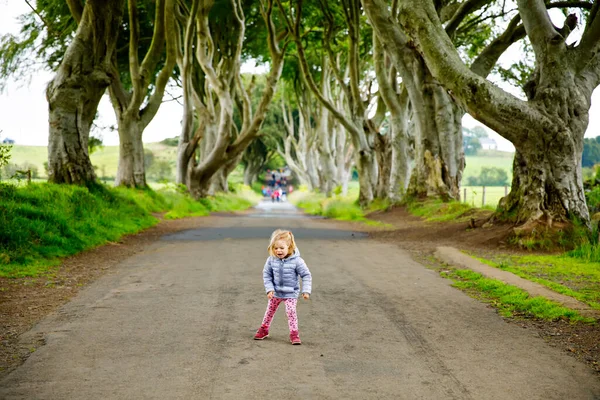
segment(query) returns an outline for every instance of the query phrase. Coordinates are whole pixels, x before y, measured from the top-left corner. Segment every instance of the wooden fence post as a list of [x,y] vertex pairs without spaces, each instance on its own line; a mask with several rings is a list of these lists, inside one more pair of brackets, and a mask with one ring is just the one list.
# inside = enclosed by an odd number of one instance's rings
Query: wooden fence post
[[485,199],[486,189],[485,191],[486,187],[484,186],[483,185],[482,198],[482,207],[486,206],[485,205]]
[[466,188],[462,189],[464,190],[464,192],[463,200],[466,204],[467,200],[467,189]]
[[508,192],[508,188],[505,184],[504,189],[504,196],[507,196]]

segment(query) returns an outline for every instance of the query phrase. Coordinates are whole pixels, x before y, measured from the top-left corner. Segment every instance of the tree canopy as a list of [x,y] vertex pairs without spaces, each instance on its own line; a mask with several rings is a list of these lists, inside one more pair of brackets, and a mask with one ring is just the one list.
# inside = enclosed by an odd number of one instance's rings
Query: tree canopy
[[[174,125],[182,127],[178,142],[177,181],[186,185],[196,198],[227,189],[227,176],[241,162],[248,184],[274,156],[282,157],[303,184],[331,195],[347,186],[353,170],[357,170],[360,186],[359,203],[366,206],[375,199],[402,200],[405,195],[458,200],[466,154],[476,153],[487,134],[484,128],[463,129],[461,121],[466,112],[513,143],[516,151],[511,192],[500,202],[496,220],[510,218],[527,228],[575,219],[589,222],[580,168],[596,164],[600,157],[600,140],[583,138],[588,122],[592,91],[600,84],[600,64],[596,56],[600,43],[598,2],[523,0],[512,2],[492,0],[392,0],[341,0],[261,0],[249,3],[239,0],[111,0],[104,12],[93,13],[98,1],[38,1],[34,10],[21,18],[22,33],[0,38],[0,77],[6,79],[18,72],[42,66],[57,73],[47,92],[51,111],[49,169],[55,181],[81,183],[95,179],[88,159],[89,130],[98,101],[108,88],[119,125],[120,157],[117,185],[145,186],[143,132],[158,110],[168,81],[172,79],[182,92],[182,116]],[[488,168],[480,177],[481,181],[505,184],[506,177]],[[513,62],[497,63],[511,45],[519,49],[521,57]],[[260,63],[267,71],[262,74],[242,74],[244,62]],[[505,90],[507,83],[522,89],[520,94]]]

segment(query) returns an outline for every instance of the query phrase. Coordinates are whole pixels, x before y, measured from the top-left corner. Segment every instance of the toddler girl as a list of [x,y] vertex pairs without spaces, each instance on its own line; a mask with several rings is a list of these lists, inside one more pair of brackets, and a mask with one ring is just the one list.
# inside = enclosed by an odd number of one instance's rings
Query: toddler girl
[[305,300],[310,298],[312,279],[311,274],[304,260],[300,257],[300,253],[296,246],[292,232],[285,230],[277,230],[272,233],[268,250],[270,255],[267,259],[263,272],[264,286],[269,300],[266,312],[261,326],[254,337],[255,340],[261,340],[268,337],[270,325],[276,311],[281,302],[285,303],[286,311],[290,333],[290,340],[293,345],[301,345],[299,336],[296,309],[297,299],[300,291],[299,278],[302,277],[302,295]]

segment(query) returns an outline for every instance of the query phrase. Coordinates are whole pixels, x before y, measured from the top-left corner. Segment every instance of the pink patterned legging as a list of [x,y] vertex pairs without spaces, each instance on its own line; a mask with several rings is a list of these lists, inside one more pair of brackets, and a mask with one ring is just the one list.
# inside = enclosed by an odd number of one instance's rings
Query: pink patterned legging
[[286,314],[288,319],[288,323],[290,332],[298,332],[298,321],[296,311],[297,299],[293,298],[280,298],[274,297],[269,300],[267,308],[262,324],[262,326],[268,329],[271,323],[277,309],[281,302],[285,302]]

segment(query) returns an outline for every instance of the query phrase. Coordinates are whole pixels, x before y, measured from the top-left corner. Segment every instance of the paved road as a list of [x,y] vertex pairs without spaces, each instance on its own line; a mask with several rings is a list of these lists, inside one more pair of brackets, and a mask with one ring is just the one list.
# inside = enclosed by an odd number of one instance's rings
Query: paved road
[[[395,246],[371,241],[358,232],[341,231],[328,221],[301,217],[290,205],[263,203],[252,215],[241,217],[206,217],[205,228],[170,235],[120,264],[114,273],[98,280],[55,315],[41,322],[29,335],[44,333],[48,343],[33,353],[23,365],[0,382],[0,399],[433,399],[600,399],[600,383],[585,366],[546,344],[532,332],[504,322],[494,311],[449,286],[449,282],[412,260],[408,254]],[[310,301],[299,301],[298,308],[302,346],[290,346],[284,312],[276,315],[269,340],[252,341],[266,305],[261,276],[270,232],[277,227],[290,227],[295,231],[301,252],[313,274],[313,295]]]

